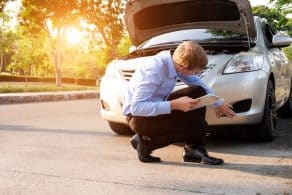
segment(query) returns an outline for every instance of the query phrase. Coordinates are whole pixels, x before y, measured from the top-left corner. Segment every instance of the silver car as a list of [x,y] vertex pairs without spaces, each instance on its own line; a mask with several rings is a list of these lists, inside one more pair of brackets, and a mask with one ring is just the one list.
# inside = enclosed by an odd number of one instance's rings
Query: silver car
[[[189,40],[197,42],[203,46],[207,53],[209,62],[206,68],[200,73],[200,77],[214,90],[217,95],[223,97],[228,103],[232,104],[237,116],[233,119],[226,117],[216,118],[214,109],[207,106],[206,119],[210,126],[234,125],[247,126],[248,132],[260,141],[271,141],[275,135],[276,115],[289,116],[291,112],[291,94],[292,68],[288,60],[280,48],[290,45],[292,41],[290,36],[275,33],[265,20],[252,15],[251,7],[248,0],[166,0],[162,1],[152,0],[132,0],[127,5],[125,13],[125,22],[132,42],[135,46],[127,56],[114,60],[108,64],[105,74],[100,81],[101,116],[108,121],[112,130],[119,134],[127,134],[131,132],[122,113],[122,108],[125,90],[130,79],[141,62],[147,61],[150,57],[163,50],[174,50],[181,41]],[[178,81],[174,90],[186,87],[183,83]]]

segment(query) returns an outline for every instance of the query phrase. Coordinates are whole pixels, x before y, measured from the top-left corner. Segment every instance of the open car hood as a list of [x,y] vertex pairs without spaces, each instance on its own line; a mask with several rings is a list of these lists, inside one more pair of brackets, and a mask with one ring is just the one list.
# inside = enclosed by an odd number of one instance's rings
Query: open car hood
[[255,40],[256,34],[251,7],[248,0],[130,0],[127,4],[124,18],[132,43],[137,46],[154,36],[172,31],[195,28],[208,28],[234,31],[248,36],[251,40]]

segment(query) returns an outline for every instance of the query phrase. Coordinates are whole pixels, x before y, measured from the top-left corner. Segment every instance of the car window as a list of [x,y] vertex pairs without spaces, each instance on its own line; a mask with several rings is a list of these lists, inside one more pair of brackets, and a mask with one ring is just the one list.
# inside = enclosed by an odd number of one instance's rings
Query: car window
[[271,27],[270,25],[266,24],[264,26],[264,31],[263,29],[265,40],[265,42],[268,48],[272,47],[273,46],[272,44],[272,40],[273,36],[275,33],[275,32]]
[[205,29],[190,29],[186,30],[181,30],[163,34],[154,37],[142,44],[139,48],[146,48],[158,45],[166,44],[170,44],[175,42],[179,42],[187,40],[191,40],[199,42],[218,41],[241,40],[245,40],[247,36],[238,33],[225,30]]

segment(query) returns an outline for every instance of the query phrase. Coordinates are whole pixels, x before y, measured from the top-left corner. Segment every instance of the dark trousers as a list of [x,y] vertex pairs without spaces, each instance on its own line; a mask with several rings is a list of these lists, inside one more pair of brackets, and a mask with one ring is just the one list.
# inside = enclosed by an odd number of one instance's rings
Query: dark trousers
[[[187,112],[179,111],[175,110],[168,114],[149,117],[134,116],[130,115],[127,118],[130,127],[136,132],[144,143],[145,144],[150,145],[155,148],[163,147],[173,143],[180,142],[186,142],[187,145],[195,146],[201,146],[205,145],[205,137],[206,129],[208,125],[205,119],[205,115],[206,107]],[[192,86],[174,92],[169,96],[168,100],[172,100],[184,96],[188,96],[192,98],[196,98],[205,95],[206,93],[205,89],[200,86]]]

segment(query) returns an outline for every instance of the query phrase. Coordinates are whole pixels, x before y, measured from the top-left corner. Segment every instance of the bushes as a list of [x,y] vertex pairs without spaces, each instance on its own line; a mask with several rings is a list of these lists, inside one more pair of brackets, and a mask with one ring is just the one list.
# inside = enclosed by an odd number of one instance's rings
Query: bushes
[[[61,82],[64,83],[75,83],[75,78],[63,77],[65,78],[61,78]],[[54,81],[55,81],[55,80],[54,79]]]
[[290,47],[283,48],[283,50],[286,56],[289,60],[291,63],[292,61],[292,45],[288,46]]
[[15,76],[5,75],[0,75],[0,81],[14,82],[12,81],[17,82],[25,82],[26,80],[26,78],[24,77]]
[[76,80],[76,83],[74,84],[81,85],[92,86],[96,86],[96,80],[94,79],[88,79],[76,78],[75,82]]
[[43,78],[40,77],[28,76],[24,78],[27,79],[24,81],[29,82],[43,82]]
[[55,83],[56,81],[56,79],[51,77],[44,77],[43,80],[43,82],[51,83]]
[[[43,77],[25,76],[18,76],[4,75],[0,75],[0,81],[5,82],[40,82],[55,83],[55,78],[47,77]],[[94,79],[73,78],[70,77],[66,77],[62,78],[62,83],[73,84],[91,86],[96,86],[96,80]]]

